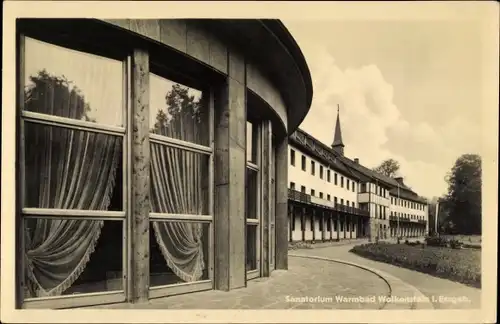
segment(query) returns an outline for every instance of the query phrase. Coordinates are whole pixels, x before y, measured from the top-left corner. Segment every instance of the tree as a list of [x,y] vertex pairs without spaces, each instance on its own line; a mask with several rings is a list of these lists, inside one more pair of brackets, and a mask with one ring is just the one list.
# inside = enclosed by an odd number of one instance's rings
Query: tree
[[[88,116],[91,109],[80,89],[76,86],[63,75],[61,76],[52,75],[44,69],[40,71],[36,74],[29,77],[30,83],[25,90],[25,110],[30,111],[88,121],[94,122],[96,121]],[[60,101],[60,104],[52,105],[46,103]],[[68,105],[71,105],[71,109],[68,109]]]
[[378,166],[373,169],[373,171],[383,174],[389,177],[395,177],[400,168],[400,163],[395,160],[391,158],[384,161]]
[[448,223],[454,225],[449,227],[453,234],[481,234],[481,202],[482,198],[481,189],[482,185],[481,172],[481,157],[476,154],[464,154],[457,159],[453,167],[449,173],[445,178],[448,184],[448,193],[444,200],[444,208],[448,215]]
[[[165,98],[166,110],[159,109],[156,116],[156,120],[151,132],[190,141],[197,142],[198,137],[207,135],[200,131],[200,126],[204,126],[202,122],[203,118],[203,112],[201,108],[201,104],[202,98],[197,98],[189,93],[189,88],[175,83],[166,95]],[[197,126],[197,124],[202,124]]]

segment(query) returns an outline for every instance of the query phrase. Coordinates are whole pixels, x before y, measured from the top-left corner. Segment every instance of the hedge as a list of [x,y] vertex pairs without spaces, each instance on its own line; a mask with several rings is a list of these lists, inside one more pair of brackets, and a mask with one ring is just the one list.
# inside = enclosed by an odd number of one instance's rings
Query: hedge
[[481,251],[470,249],[453,249],[444,247],[416,246],[401,244],[380,243],[376,244],[371,243],[356,246],[350,251],[356,254],[373,260],[388,263],[443,278],[455,281],[478,288],[481,288]]

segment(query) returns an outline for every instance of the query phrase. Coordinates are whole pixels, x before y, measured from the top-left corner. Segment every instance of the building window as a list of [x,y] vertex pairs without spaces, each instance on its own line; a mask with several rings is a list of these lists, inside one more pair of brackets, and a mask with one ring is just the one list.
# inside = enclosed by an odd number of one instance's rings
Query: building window
[[344,205],[344,199],[341,198],[340,200],[340,204],[343,205]]
[[361,184],[360,193],[366,193],[366,188],[367,184],[365,183],[363,183]]
[[349,190],[350,190],[350,180],[348,179],[346,179],[346,189]]
[[331,201],[331,195],[329,194],[327,194],[327,200],[330,201]]
[[311,161],[311,175],[313,175],[314,177],[315,173],[315,162],[313,161]]
[[330,170],[327,170],[327,182],[331,182],[331,174]]
[[342,175],[340,181],[341,179],[341,188],[344,188],[344,178]]
[[290,182],[290,188],[291,190],[295,190],[295,183],[294,182]]
[[302,155],[301,160],[301,165],[302,171],[306,171],[306,156]]
[[352,202],[352,207],[355,207],[355,202]]
[[315,191],[316,190],[312,189],[310,191],[311,196],[315,196]]
[[[208,279],[208,270],[205,266],[210,257],[203,255],[199,262],[195,262],[193,256],[185,254],[185,244],[194,244],[201,241],[203,248],[200,254],[209,252],[209,235],[210,223],[195,222],[197,216],[210,215],[209,204],[209,194],[210,154],[195,153],[192,149],[193,144],[202,145],[211,149],[212,137],[205,134],[210,133],[209,106],[207,93],[170,80],[161,70],[156,70],[152,65],[149,81],[150,122],[151,182],[151,206],[150,221],[151,225],[150,254],[150,286],[170,285],[189,281],[189,276],[195,274],[190,270],[205,263],[204,269],[196,281]],[[251,143],[247,148],[247,160],[256,161],[257,148],[255,138],[250,138]],[[175,220],[178,213],[188,216],[187,222]],[[169,138],[176,139],[178,145],[170,145]],[[171,255],[179,255],[180,259],[173,259]],[[167,167],[176,164],[176,168]],[[180,238],[187,241],[182,244]]]
[[323,192],[319,192],[319,198],[323,199]]
[[336,173],[334,173],[334,185],[338,185],[338,174]]
[[290,152],[290,157],[291,165],[294,166],[295,166],[295,150],[291,149]]
[[[125,92],[123,85],[126,76],[123,70],[124,62],[66,48],[24,37],[24,72],[23,87],[19,89],[23,97],[21,119],[24,141],[20,162],[24,175],[24,181],[20,185],[25,197],[22,207],[41,212],[41,216],[22,210],[21,223],[23,234],[20,238],[25,246],[22,256],[25,287],[24,298],[39,298],[47,294],[56,296],[107,291],[112,289],[100,284],[109,272],[116,274],[119,280],[115,284],[115,291],[124,289],[122,280],[124,273],[122,256],[125,214],[123,170],[125,136],[126,130],[123,99]],[[76,208],[83,211],[78,219],[69,217]],[[110,253],[116,256],[115,260],[103,262]],[[122,216],[106,220],[113,213],[119,212]],[[43,217],[43,211],[56,213],[51,217]],[[94,218],[83,215],[92,212]],[[114,132],[105,131],[110,125]]]
[[[247,163],[246,174],[246,197],[245,202],[246,220],[246,270],[249,271],[258,269],[260,265],[260,252],[258,246],[260,227],[260,210],[259,191],[260,183],[259,179],[260,173],[260,155],[258,152],[258,147],[260,140],[260,134],[259,125],[251,121],[247,121],[247,156],[249,156]],[[291,186],[295,187],[295,185],[292,181]]]
[[352,192],[356,192],[356,183],[354,182],[352,182]]
[[338,202],[338,198],[334,196],[334,205],[336,206]]
[[323,180],[323,173],[324,169],[322,165],[320,165],[319,170],[320,176],[319,174],[321,180],[322,178]]
[[301,191],[302,193],[306,193],[306,187],[305,186],[301,186]]

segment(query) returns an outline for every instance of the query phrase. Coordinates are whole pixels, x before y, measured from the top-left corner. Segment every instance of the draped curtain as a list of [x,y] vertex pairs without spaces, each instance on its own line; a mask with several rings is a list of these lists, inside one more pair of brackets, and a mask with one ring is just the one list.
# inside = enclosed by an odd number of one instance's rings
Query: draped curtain
[[[61,209],[102,210],[108,209],[115,182],[116,167],[121,154],[120,137],[25,122],[25,131],[26,207]],[[71,286],[84,270],[97,243],[104,221],[37,218],[25,218],[25,280],[29,296],[34,297],[60,295]],[[59,79],[46,75],[35,80],[34,86],[26,91],[25,109],[30,111],[76,119],[83,119],[87,108],[83,97],[76,88],[70,89],[67,83]]]
[[[206,176],[203,171],[207,166],[206,157],[202,154],[192,152],[155,143],[151,143],[151,208],[152,212],[175,214],[190,214],[199,215],[204,213],[206,182]],[[197,281],[202,277],[205,267],[203,251],[203,228],[201,223],[190,222],[154,221],[153,226],[154,234],[163,256],[167,264],[178,277],[187,282]],[[200,131],[200,114],[197,110],[186,108],[177,111],[170,109],[171,118],[158,122],[152,131],[158,134],[191,142],[199,142],[200,136],[208,136]]]

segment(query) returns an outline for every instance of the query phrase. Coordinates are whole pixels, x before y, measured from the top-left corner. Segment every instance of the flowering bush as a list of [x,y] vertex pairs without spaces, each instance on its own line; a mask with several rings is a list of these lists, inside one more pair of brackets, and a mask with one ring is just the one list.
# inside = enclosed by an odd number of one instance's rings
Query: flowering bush
[[460,282],[472,286],[480,288],[481,284],[481,253],[479,250],[467,249],[455,249],[430,246],[426,248],[421,248],[424,246],[415,246],[400,244],[378,243],[380,244],[365,244],[354,247],[351,252],[370,259],[392,264],[444,278]]

